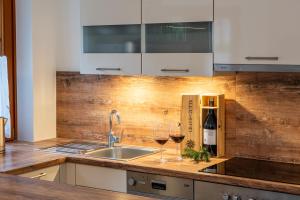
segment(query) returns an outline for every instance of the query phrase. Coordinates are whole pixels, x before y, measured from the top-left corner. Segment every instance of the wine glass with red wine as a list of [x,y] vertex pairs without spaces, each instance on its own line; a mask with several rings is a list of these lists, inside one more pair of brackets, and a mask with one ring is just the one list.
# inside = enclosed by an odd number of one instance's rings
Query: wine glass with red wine
[[175,127],[171,127],[170,130],[170,137],[176,144],[176,149],[178,157],[177,158],[178,161],[182,161],[183,159],[181,155],[180,148],[180,143],[184,140],[185,136],[183,132],[181,130],[181,125],[178,121],[178,123]]
[[166,161],[167,160],[163,158],[163,146],[168,142],[169,138],[169,133],[167,129],[160,125],[158,126],[154,129],[154,139],[161,147],[161,152],[160,163],[165,163]]

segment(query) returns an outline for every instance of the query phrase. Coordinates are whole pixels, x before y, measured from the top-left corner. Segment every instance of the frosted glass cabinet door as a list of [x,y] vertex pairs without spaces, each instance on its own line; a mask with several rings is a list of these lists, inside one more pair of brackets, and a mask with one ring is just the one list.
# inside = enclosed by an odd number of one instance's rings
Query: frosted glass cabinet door
[[142,0],[142,23],[161,23],[182,22],[186,22],[207,21],[213,21],[213,0]]
[[80,0],[81,24],[82,26],[105,25],[110,25],[131,24],[141,24],[141,0]]
[[107,25],[105,26],[83,26],[83,53],[141,53],[141,25]]
[[300,0],[215,0],[214,46],[215,56],[214,60],[216,64],[279,64],[300,65],[300,28],[299,24],[300,14]]
[[148,53],[208,53],[212,52],[212,22],[188,22],[186,23],[173,23],[151,24],[145,24],[145,52]]

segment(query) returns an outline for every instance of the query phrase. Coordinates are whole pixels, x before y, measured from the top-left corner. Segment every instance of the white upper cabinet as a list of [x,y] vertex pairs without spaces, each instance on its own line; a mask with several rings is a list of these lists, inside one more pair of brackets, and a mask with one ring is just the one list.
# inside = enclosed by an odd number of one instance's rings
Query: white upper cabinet
[[131,24],[141,24],[141,0],[81,0],[81,25],[85,26],[100,25],[110,25]]
[[142,47],[142,74],[154,76],[213,76],[213,70],[212,37],[213,5],[213,0],[142,0],[142,15],[143,31],[144,35]]
[[198,76],[200,75],[211,76],[213,71],[212,36],[213,6],[213,0],[101,0],[81,0],[81,18],[82,40],[80,63],[80,70],[82,74],[132,75],[184,76]]
[[159,76],[212,76],[213,72],[212,35],[212,22],[184,22],[182,23],[170,23],[148,24],[145,25],[145,39],[144,52],[142,56],[142,72],[144,75]]
[[300,14],[300,0],[215,0],[215,9],[214,38],[215,64],[273,64],[296,65],[300,65],[300,28],[299,24]]
[[159,23],[182,22],[192,22],[209,21],[213,21],[213,0],[142,0],[142,23]]
[[80,72],[83,74],[96,74],[119,75],[137,75],[141,74],[141,0],[81,0],[81,15],[80,13],[82,34],[80,64]]

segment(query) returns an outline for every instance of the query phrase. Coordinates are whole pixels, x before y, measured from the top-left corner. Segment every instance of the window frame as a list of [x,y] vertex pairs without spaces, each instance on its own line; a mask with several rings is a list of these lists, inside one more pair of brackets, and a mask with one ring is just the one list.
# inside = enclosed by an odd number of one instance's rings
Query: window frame
[[7,57],[9,90],[11,123],[11,137],[6,139],[6,141],[13,141],[17,139],[17,110],[16,105],[17,107],[16,81],[16,44],[15,11],[15,0],[0,0],[0,7],[2,16],[0,16],[1,23],[0,24],[0,29],[1,33],[0,34],[1,38],[0,55],[4,55]]

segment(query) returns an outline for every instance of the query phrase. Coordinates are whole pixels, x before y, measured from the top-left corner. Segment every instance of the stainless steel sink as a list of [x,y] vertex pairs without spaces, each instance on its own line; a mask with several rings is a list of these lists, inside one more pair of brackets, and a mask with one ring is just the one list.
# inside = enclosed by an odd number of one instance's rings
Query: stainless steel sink
[[154,148],[134,147],[124,146],[120,146],[118,147],[117,147],[102,149],[86,153],[86,155],[97,158],[103,158],[107,159],[118,160],[127,161],[135,159],[149,155],[159,152],[159,149]]

